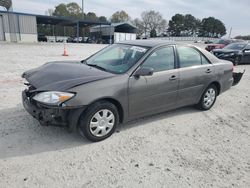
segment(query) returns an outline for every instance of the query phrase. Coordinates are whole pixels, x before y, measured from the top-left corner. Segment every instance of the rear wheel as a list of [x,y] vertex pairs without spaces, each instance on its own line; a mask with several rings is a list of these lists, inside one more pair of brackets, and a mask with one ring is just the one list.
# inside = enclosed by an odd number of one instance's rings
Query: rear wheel
[[109,102],[105,101],[99,101],[90,106],[82,115],[79,122],[79,126],[78,128],[79,132],[83,137],[83,135],[88,139],[91,141],[95,142],[103,140],[107,138],[113,134],[119,121],[119,117],[117,109],[115,105]]
[[209,110],[214,104],[216,100],[218,94],[218,90],[216,86],[213,84],[211,84],[211,85],[207,87],[207,88],[204,92],[199,102],[196,106],[198,109],[203,110]]

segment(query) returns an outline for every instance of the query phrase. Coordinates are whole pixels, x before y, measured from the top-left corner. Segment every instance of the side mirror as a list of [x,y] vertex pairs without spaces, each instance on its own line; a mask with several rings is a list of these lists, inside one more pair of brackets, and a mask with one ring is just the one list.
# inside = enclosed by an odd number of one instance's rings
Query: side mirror
[[154,69],[149,67],[143,67],[139,68],[135,73],[134,76],[138,77],[143,76],[149,76],[153,75],[153,73]]

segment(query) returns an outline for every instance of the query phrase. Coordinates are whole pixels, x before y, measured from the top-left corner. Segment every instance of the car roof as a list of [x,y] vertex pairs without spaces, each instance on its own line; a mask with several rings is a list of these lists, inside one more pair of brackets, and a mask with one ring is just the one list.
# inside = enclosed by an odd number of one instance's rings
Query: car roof
[[173,45],[178,44],[174,41],[158,40],[130,40],[126,41],[118,42],[118,44],[122,44],[135,45],[147,47],[151,47],[150,48],[162,45]]

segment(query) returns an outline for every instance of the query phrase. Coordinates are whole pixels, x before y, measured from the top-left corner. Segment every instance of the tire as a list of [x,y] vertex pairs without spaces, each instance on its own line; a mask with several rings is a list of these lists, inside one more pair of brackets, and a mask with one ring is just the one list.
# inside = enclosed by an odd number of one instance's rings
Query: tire
[[84,111],[80,118],[78,126],[78,130],[81,136],[85,136],[89,141],[96,142],[101,141],[107,138],[113,134],[119,121],[119,116],[118,111],[115,105],[107,101],[100,101],[93,104]]
[[236,56],[233,62],[234,66],[237,66],[241,61],[241,57],[240,56]]
[[213,106],[216,101],[217,95],[218,95],[218,91],[217,87],[213,84],[212,84],[208,86],[202,95],[202,96],[199,102],[195,107],[199,109],[199,110],[203,110],[204,111],[209,110]]

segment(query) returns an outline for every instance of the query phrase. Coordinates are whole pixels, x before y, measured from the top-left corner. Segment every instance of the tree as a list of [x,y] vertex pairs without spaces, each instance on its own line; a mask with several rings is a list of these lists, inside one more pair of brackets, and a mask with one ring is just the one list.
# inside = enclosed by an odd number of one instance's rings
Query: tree
[[171,36],[181,36],[181,32],[185,30],[185,17],[181,14],[177,14],[173,16],[169,22],[169,26],[168,31],[169,32]]
[[226,29],[224,23],[223,24],[220,20],[213,18],[215,17],[207,17],[209,18],[204,18],[201,22],[200,34],[199,34],[200,36],[209,37],[220,37],[225,35],[226,33]]
[[94,12],[88,12],[86,16],[85,15],[85,19],[93,21],[98,21],[99,18],[98,18]]
[[98,18],[100,22],[108,22],[107,18],[105,16],[101,16]]
[[114,13],[111,17],[111,22],[115,23],[126,22],[130,21],[131,20],[130,16],[126,12],[122,10],[123,11],[118,11]]
[[143,35],[144,31],[144,27],[142,21],[138,18],[137,18],[133,20],[132,23],[135,27],[136,25],[137,31],[137,36],[140,37]]
[[71,3],[69,3],[66,5],[67,9],[68,13],[69,11],[69,16],[72,17],[81,18],[83,17],[82,13],[82,9],[77,3],[73,2]]
[[250,35],[243,36],[239,35],[240,36],[236,36],[235,39],[249,40],[250,40]]
[[49,10],[45,11],[45,14],[49,16],[53,16],[54,10],[52,9],[47,9]]
[[71,3],[66,4],[62,3],[55,7],[55,9],[53,13],[53,16],[64,16],[68,17],[81,18],[82,16],[82,10],[80,6],[76,3],[73,2]]
[[200,25],[200,20],[196,18],[190,14],[186,14],[184,17],[184,27],[186,36],[193,36],[197,34],[198,34]]
[[69,12],[68,12],[66,4],[60,3],[62,4],[57,5],[55,8],[54,13],[53,11],[53,16],[68,16],[69,14]]
[[144,34],[147,35],[147,33],[153,33],[155,34],[160,33],[165,31],[167,26],[167,22],[162,16],[159,12],[156,12],[152,10],[150,11],[146,11],[142,12],[141,17],[141,23],[144,29]]
[[157,37],[157,33],[155,29],[152,29],[150,32],[150,37]]

